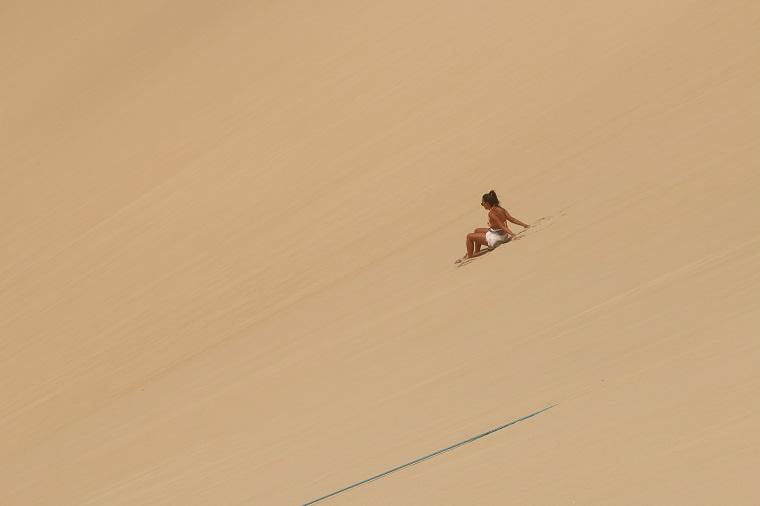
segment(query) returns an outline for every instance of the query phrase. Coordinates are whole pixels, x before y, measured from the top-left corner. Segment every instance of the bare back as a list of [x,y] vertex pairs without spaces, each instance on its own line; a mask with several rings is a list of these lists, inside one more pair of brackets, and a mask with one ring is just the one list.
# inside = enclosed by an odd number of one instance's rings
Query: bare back
[[488,214],[490,227],[494,230],[504,230],[507,219],[508,214],[505,209],[499,206],[495,206],[490,209]]

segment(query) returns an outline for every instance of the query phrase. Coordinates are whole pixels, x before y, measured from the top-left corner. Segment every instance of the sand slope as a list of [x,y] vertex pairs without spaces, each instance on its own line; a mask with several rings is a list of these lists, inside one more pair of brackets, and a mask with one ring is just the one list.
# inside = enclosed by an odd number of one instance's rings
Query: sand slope
[[[760,465],[760,341],[760,209],[757,204],[760,112],[760,5],[747,1],[540,2],[191,2],[138,0],[116,7],[84,1],[58,5],[7,3],[0,13],[0,376],[0,504],[21,505],[300,504],[554,403],[552,410],[460,449],[338,496],[335,504],[758,504],[760,491],[754,472]],[[478,198],[493,187],[514,215],[537,225],[518,240],[458,269],[451,262],[463,252],[464,233],[485,222]]]

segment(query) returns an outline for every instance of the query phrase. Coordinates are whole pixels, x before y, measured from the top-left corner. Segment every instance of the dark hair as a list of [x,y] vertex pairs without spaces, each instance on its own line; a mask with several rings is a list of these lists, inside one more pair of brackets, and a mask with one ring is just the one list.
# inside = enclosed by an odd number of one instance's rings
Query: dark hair
[[495,192],[495,191],[492,190],[488,193],[484,194],[482,198],[482,202],[488,203],[489,205],[494,206],[499,206],[500,204],[499,200]]

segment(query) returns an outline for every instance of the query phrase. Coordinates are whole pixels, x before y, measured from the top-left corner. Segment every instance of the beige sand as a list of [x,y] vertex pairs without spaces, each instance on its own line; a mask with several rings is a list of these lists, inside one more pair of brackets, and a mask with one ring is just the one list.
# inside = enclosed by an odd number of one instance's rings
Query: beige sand
[[[758,504],[760,456],[760,205],[760,3],[748,1],[572,1],[202,2],[138,0],[111,6],[93,1],[4,3],[0,18],[0,505],[233,505],[302,503],[554,403],[556,408],[470,445],[338,496],[333,504]],[[479,196],[493,187],[516,217],[539,224],[517,240],[459,269],[452,262],[463,253],[465,232],[485,222]]]

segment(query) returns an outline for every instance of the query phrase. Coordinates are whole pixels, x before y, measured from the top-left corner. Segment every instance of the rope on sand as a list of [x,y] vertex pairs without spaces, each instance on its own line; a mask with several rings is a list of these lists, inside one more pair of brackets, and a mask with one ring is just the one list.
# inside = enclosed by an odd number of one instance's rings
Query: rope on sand
[[305,503],[303,506],[308,506],[319,502],[362,485],[381,478],[405,468],[409,467],[456,448],[475,441],[486,436],[537,415],[552,408],[557,405],[551,405],[535,412],[467,439],[414,460],[353,484],[331,493]]

